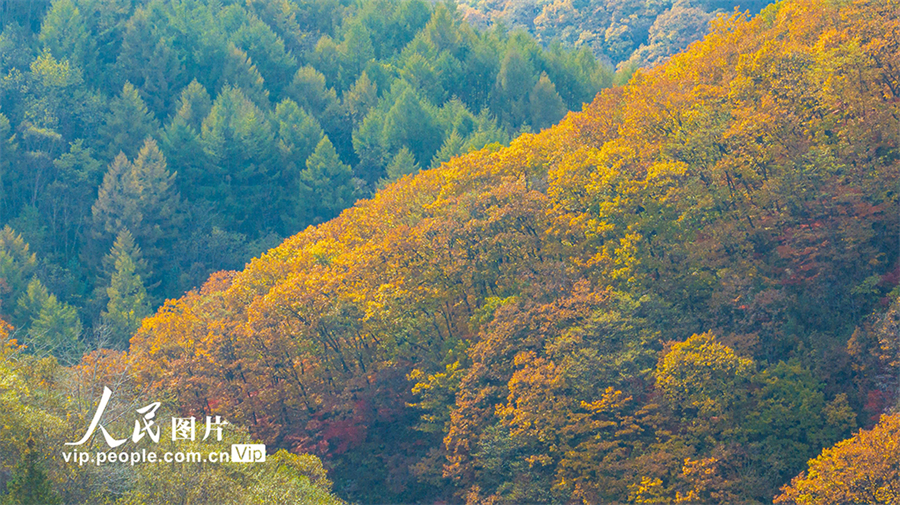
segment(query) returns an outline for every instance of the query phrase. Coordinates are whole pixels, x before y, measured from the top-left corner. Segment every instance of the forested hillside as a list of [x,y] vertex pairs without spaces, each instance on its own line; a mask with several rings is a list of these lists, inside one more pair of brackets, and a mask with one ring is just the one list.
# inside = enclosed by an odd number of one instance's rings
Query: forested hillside
[[720,14],[731,14],[736,10],[754,15],[771,2],[766,0],[458,0],[463,17],[476,26],[488,27],[500,24],[515,29],[525,30],[546,45],[560,43],[567,47],[589,48],[602,61],[628,67],[652,66],[685,49],[690,43],[700,39],[707,33],[708,22]]
[[765,9],[760,16],[720,18],[704,41],[653,70],[638,73],[627,86],[607,89],[580,113],[537,135],[522,134],[507,148],[492,147],[397,181],[330,221],[297,234],[237,272],[218,272],[200,289],[167,303],[136,332],[128,355],[138,384],[173,395],[180,410],[226,415],[272,446],[321,455],[341,497],[362,502],[577,503],[723,503],[787,501],[814,502],[843,478],[871,483],[871,499],[860,495],[842,500],[890,504],[897,482],[885,434],[896,433],[895,417],[827,451],[801,476],[808,460],[898,406],[900,275],[898,184],[900,162],[900,4],[895,0],[788,0]]
[[388,182],[472,150],[505,144],[521,131],[537,131],[560,120],[567,110],[578,110],[614,77],[585,50],[542,49],[528,34],[473,30],[451,6],[415,0],[215,1],[35,0],[0,2],[0,224],[0,314],[17,328],[18,339],[61,356],[79,357],[86,345],[124,348],[142,318],[168,299],[201,284],[212,271],[235,268],[309,225],[326,221]]
[[[114,434],[128,433],[136,408],[161,398],[146,396],[134,380],[121,351],[102,350],[86,356],[78,366],[63,367],[52,357],[42,356],[19,344],[10,336],[11,326],[0,320],[0,505],[48,505],[71,504],[98,505],[139,505],[180,503],[220,505],[297,505],[340,505],[344,502],[331,493],[331,484],[319,459],[311,455],[274,451],[263,465],[178,462],[166,464],[75,464],[61,455],[74,449],[63,445],[81,438],[97,407],[97,399],[105,386],[116,390],[113,400],[106,405],[104,424]],[[225,442],[206,441],[176,442],[165,435],[154,443],[147,437],[118,449],[123,455],[161,451],[228,451],[230,443],[251,443],[245,429],[235,426],[226,426]],[[93,450],[103,451],[111,447],[95,439],[89,445],[77,447],[86,455]],[[159,415],[178,415],[166,401]]]

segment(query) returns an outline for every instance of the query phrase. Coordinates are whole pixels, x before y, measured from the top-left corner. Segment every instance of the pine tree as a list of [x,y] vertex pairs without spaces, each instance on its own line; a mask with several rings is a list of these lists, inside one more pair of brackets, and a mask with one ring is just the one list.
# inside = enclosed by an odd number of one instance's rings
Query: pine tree
[[142,214],[144,226],[136,229],[136,235],[147,248],[154,248],[158,242],[171,240],[173,229],[178,225],[180,198],[174,186],[176,175],[168,170],[165,158],[154,140],[147,139],[132,166],[132,181],[139,194],[139,206]]
[[155,266],[170,253],[168,249],[175,237],[175,230],[181,225],[180,197],[174,185],[175,175],[168,171],[166,162],[155,141],[147,139],[134,163],[130,163],[121,153],[111,165],[98,192],[98,197],[92,208],[95,238],[116,236],[124,229],[129,230],[146,248],[145,252]]
[[61,498],[52,486],[52,482],[46,474],[40,461],[40,455],[35,448],[36,442],[31,434],[26,441],[26,446],[17,465],[13,470],[11,479],[7,483],[7,494],[2,501],[11,505],[55,505],[62,502]]
[[425,57],[418,53],[412,53],[405,59],[403,67],[400,72],[400,77],[410,83],[416,91],[417,94],[432,103],[438,104],[444,102],[447,97],[447,91],[442,87],[440,76],[432,62],[429,62]]
[[30,345],[42,350],[48,350],[58,357],[64,355],[76,349],[82,329],[82,325],[75,308],[63,302],[59,301],[55,295],[49,293],[39,280],[33,279],[29,285],[27,290],[18,301],[17,319],[30,318],[30,325],[27,332]]
[[456,132],[454,129],[444,142],[440,150],[435,155],[431,161],[431,167],[434,168],[456,156],[462,154],[466,145],[465,139]]
[[227,56],[220,83],[223,86],[228,85],[240,88],[246,97],[250,99],[258,106],[263,107],[269,105],[269,92],[266,87],[264,79],[246,52],[237,47],[233,43],[229,43]]
[[457,50],[460,39],[460,35],[454,23],[453,15],[448,8],[448,4],[441,4],[436,4],[430,20],[424,29],[424,35],[434,46],[439,52],[448,51],[452,53]]
[[345,112],[350,119],[352,124],[356,125],[360,123],[366,115],[378,102],[377,87],[373,81],[369,78],[368,74],[364,71],[357,80],[350,90],[344,93],[342,97],[342,105]]
[[542,72],[541,76],[531,91],[529,98],[530,106],[530,124],[536,130],[548,127],[556,123],[563,118],[567,111],[566,105],[556,90],[555,86],[546,73]]
[[305,167],[306,160],[312,154],[324,135],[323,131],[317,120],[291,100],[287,99],[278,104],[275,111],[275,120],[277,124],[278,132],[279,147],[282,154],[282,164],[296,174],[300,170],[296,167]]
[[495,145],[499,144],[504,145],[509,143],[511,137],[497,123],[495,119],[490,114],[488,109],[483,109],[475,118],[475,131],[466,138],[466,151],[478,150],[490,145]]
[[394,156],[387,168],[387,180],[393,181],[410,174],[417,173],[420,169],[420,165],[416,161],[414,156],[410,150],[404,147]]
[[152,115],[134,87],[130,82],[126,82],[120,95],[112,100],[104,122],[99,131],[107,146],[106,154],[110,160],[122,151],[129,158],[135,155],[146,138],[155,135],[159,128],[158,122]]
[[32,321],[28,334],[33,345],[50,350],[57,357],[63,356],[77,350],[78,344],[78,339],[82,332],[83,327],[75,308],[57,299],[55,295],[50,295],[47,305],[43,307],[37,318]]
[[17,233],[7,224],[0,232],[0,311],[9,315],[15,308],[12,304],[26,288],[37,265],[36,254],[29,252],[29,247],[20,234]]
[[181,93],[176,115],[162,133],[160,146],[172,171],[178,174],[177,181],[180,193],[189,201],[200,200],[211,197],[204,190],[212,185],[208,167],[209,163],[200,138],[200,131],[203,120],[208,116],[212,106],[212,101],[206,89],[194,79]]
[[283,90],[290,82],[297,65],[296,59],[286,50],[284,41],[273,30],[270,26],[256,17],[252,16],[231,38],[233,43],[247,52],[248,56],[254,61],[259,72],[265,80],[268,89],[276,98],[281,98]]
[[380,107],[372,108],[352,134],[353,149],[359,161],[355,168],[357,174],[362,178],[369,181],[376,180],[385,174],[385,166],[390,160],[384,137],[385,112]]
[[427,164],[442,143],[442,132],[430,110],[425,106],[412,89],[407,88],[402,93],[386,115],[384,125],[384,141],[388,150],[398,150],[405,145],[414,154],[418,163],[422,165]]
[[375,60],[375,50],[367,28],[360,22],[353,22],[345,34],[343,43],[339,46],[340,62],[341,60],[340,74],[341,90],[347,89],[361,74],[369,62]]
[[326,110],[334,106],[337,102],[337,96],[335,90],[327,86],[325,76],[315,68],[305,65],[297,70],[289,87],[287,93],[299,106],[321,120]]
[[174,91],[183,86],[185,81],[185,70],[176,52],[169,44],[166,39],[159,36],[147,9],[138,9],[128,21],[117,60],[116,66],[119,70],[119,78],[127,79],[138,89],[142,98],[156,117],[164,117],[171,113],[170,109],[173,99]]
[[32,278],[25,291],[18,299],[14,314],[11,320],[16,327],[26,327],[33,320],[38,318],[42,309],[48,304],[51,296],[49,292],[38,279]]
[[137,265],[130,255],[123,250],[118,253],[115,262],[115,272],[111,278],[110,284],[106,291],[109,299],[106,310],[102,315],[103,320],[106,324],[114,346],[122,348],[127,347],[127,342],[139,326],[142,319],[150,315],[151,311],[147,293],[141,277],[137,272]]
[[496,112],[504,125],[509,129],[516,129],[523,124],[527,117],[528,107],[527,97],[534,84],[534,72],[530,61],[516,48],[512,48],[507,51],[500,68],[492,94],[492,110]]
[[77,6],[70,0],[57,0],[44,18],[39,38],[45,47],[58,59],[65,59],[77,65],[87,72],[93,70],[97,57],[96,47],[90,32],[85,24],[84,18]]
[[195,78],[191,83],[182,90],[178,104],[177,117],[181,117],[188,125],[199,132],[203,120],[208,115],[212,107],[212,100],[207,90]]
[[131,258],[135,268],[135,273],[145,280],[150,277],[150,271],[148,263],[143,257],[143,253],[141,249],[134,240],[134,237],[128,229],[124,228],[119,232],[113,245],[109,252],[102,260],[103,273],[105,277],[105,283],[108,283],[117,270],[116,263],[119,257],[124,256]]
[[116,234],[124,228],[138,229],[142,216],[138,207],[139,199],[138,189],[135,185],[132,175],[133,166],[124,153],[120,152],[108,168],[98,192],[98,197],[92,207],[95,239],[106,234]]
[[[153,272],[141,249],[135,240],[133,235],[127,228],[123,228],[118,234],[115,241],[110,249],[102,259],[93,284],[93,292],[87,304],[82,310],[90,314],[101,314],[107,307],[109,300],[107,290],[116,271],[116,261],[119,256],[126,255],[131,258],[135,266],[135,273],[139,275],[148,293],[147,300],[151,306],[155,306],[159,300],[153,296],[162,283],[158,280],[153,284],[146,284],[157,278],[153,276]],[[96,252],[95,257],[100,254]]]
[[160,146],[169,165],[179,175],[176,179],[179,191],[189,201],[200,200],[209,196],[204,190],[212,184],[207,168],[209,163],[199,135],[181,115],[176,115],[161,135]]
[[336,216],[343,210],[354,203],[353,199],[352,172],[349,166],[341,162],[329,138],[325,136],[319,143],[314,152],[307,160],[307,167],[300,175],[300,185],[299,214],[305,220],[305,224],[313,224],[326,221]]
[[281,209],[271,207],[279,202],[279,193],[285,190],[270,181],[279,181],[282,176],[282,168],[279,163],[280,154],[270,118],[264,111],[250,100],[237,88],[226,88],[216,99],[208,116],[203,120],[201,141],[210,163],[208,173],[209,186],[202,189],[219,212],[232,227],[254,238],[266,230],[279,229]]

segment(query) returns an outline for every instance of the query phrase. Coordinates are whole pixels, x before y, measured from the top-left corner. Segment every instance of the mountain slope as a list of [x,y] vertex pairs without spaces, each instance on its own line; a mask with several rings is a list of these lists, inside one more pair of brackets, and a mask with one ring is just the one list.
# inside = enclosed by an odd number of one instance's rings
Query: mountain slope
[[900,77],[897,1],[842,3],[801,0],[777,4],[750,21],[737,17],[718,22],[705,40],[656,70],[638,74],[627,87],[607,90],[582,112],[539,135],[524,135],[503,150],[477,152],[393,184],[330,222],[305,230],[251,263],[242,272],[215,274],[202,290],[168,302],[132,339],[131,357],[143,383],[173,392],[184,410],[219,412],[273,445],[320,453],[333,472],[337,491],[350,499],[375,502],[420,501],[460,497],[472,502],[676,500],[698,501],[769,500],[819,449],[840,440],[884,406],[872,401],[866,365],[846,347],[854,329],[898,294],[898,104]]
[[590,48],[596,56],[616,64],[625,63],[638,66],[653,65],[682,50],[689,44],[705,35],[708,22],[718,14],[739,11],[755,14],[771,2],[763,0],[703,0],[683,1],[661,0],[650,2],[639,0],[582,0],[577,2],[562,0],[458,0],[460,9],[466,19],[477,26],[501,23],[514,29],[526,30],[545,44],[558,41],[569,46]]
[[103,334],[106,347],[125,348],[143,314],[152,312],[165,300],[198,286],[214,271],[236,268],[308,226],[332,219],[356,200],[404,175],[494,143],[504,144],[523,131],[538,131],[559,121],[568,110],[578,110],[616,77],[614,71],[595,60],[587,50],[544,49],[528,34],[477,30],[463,20],[452,4],[420,0],[178,1],[34,0],[25,5],[0,4],[0,230],[8,226],[0,243],[0,252],[25,263],[0,269],[7,286],[0,290],[0,315],[27,334],[27,345],[53,348],[56,357],[80,356],[96,333]]

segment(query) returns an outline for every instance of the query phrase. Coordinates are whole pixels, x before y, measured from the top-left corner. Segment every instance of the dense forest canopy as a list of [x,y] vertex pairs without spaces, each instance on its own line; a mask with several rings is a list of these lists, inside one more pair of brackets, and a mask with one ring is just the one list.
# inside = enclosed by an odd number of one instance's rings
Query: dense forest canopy
[[736,10],[754,15],[771,2],[764,0],[474,0],[459,0],[460,9],[465,19],[477,26],[487,27],[499,24],[526,31],[547,46],[558,42],[568,47],[588,48],[603,61],[626,67],[642,67],[655,65],[686,48],[691,43],[706,35],[708,22],[720,14],[731,14]]
[[[895,503],[900,497],[897,451],[900,369],[900,5],[897,0],[788,0],[766,7],[755,17],[730,10],[735,4],[590,1],[474,4],[505,15],[518,12],[531,32],[471,27],[467,7],[419,1],[262,0],[38,0],[0,3],[0,313],[0,362],[0,503],[342,503],[342,499],[364,503]],[[83,434],[104,385],[115,389],[108,428],[122,434],[135,407],[159,400],[160,416],[219,416],[229,421],[229,442],[267,443],[270,461],[258,466],[210,464],[79,468],[62,461],[57,448]],[[630,74],[628,69],[663,57],[720,8],[705,38],[661,65]],[[590,51],[611,62],[627,61],[618,77]]]
[[0,227],[7,226],[0,234],[0,312],[30,344],[79,357],[86,341],[123,349],[141,320],[167,299],[200,285],[212,271],[235,268],[307,226],[326,221],[388,182],[480,147],[504,145],[521,131],[537,131],[559,121],[568,110],[578,110],[613,80],[614,74],[584,50],[544,49],[527,34],[473,30],[450,4],[410,0],[222,1],[36,0],[0,2]]
[[251,427],[251,433],[276,447],[318,454],[332,472],[338,494],[364,502],[466,501],[470,503],[769,502],[777,495],[801,502],[843,477],[819,482],[820,468],[839,468],[842,461],[888,461],[855,470],[862,482],[891,463],[871,449],[893,418],[813,462],[808,476],[781,491],[824,448],[872,425],[898,402],[900,5],[896,1],[789,0],[767,8],[756,18],[737,15],[718,19],[705,40],[652,71],[639,71],[627,86],[606,90],[579,114],[571,114],[548,131],[521,135],[507,148],[492,147],[402,179],[336,218],[290,238],[238,272],[215,273],[203,288],[169,302],[144,322],[130,344],[137,382],[158,391],[176,391],[179,408],[223,413]]

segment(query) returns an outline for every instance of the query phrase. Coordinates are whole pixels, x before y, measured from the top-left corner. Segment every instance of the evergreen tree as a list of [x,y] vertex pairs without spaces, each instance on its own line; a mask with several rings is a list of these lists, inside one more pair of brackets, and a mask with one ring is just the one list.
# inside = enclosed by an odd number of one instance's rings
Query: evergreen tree
[[182,118],[188,126],[198,131],[200,130],[203,119],[207,117],[212,107],[212,100],[207,90],[195,78],[191,83],[182,90],[179,100],[176,116]]
[[92,207],[95,238],[99,238],[105,234],[115,234],[125,227],[136,228],[142,218],[138,208],[138,190],[131,175],[133,166],[124,153],[120,152],[108,168],[98,192],[98,197]]
[[43,307],[47,306],[51,295],[44,285],[37,278],[32,278],[25,291],[18,299],[14,314],[11,320],[16,327],[26,327],[33,320],[38,318]]
[[313,152],[323,137],[324,133],[317,120],[291,100],[287,99],[278,104],[275,111],[275,120],[277,124],[279,145],[282,155],[282,162],[285,167],[289,167],[292,172],[296,173],[296,167],[305,167],[306,160]]
[[536,130],[548,127],[558,122],[566,114],[567,110],[566,106],[546,72],[542,72],[540,78],[531,91],[529,98],[530,106],[530,124]]
[[100,238],[119,234],[124,228],[130,230],[145,246],[149,257],[156,263],[168,254],[167,247],[174,239],[175,231],[180,223],[180,197],[174,185],[175,175],[168,171],[166,162],[155,141],[148,138],[134,163],[130,163],[122,153],[116,157],[105,176],[96,201],[92,207],[95,237]]
[[53,4],[43,21],[39,38],[43,45],[58,59],[65,59],[77,65],[86,71],[92,71],[96,60],[96,47],[92,36],[85,23],[84,17],[76,5],[70,0],[56,0]]
[[344,93],[342,97],[342,103],[344,111],[354,125],[359,124],[370,110],[378,103],[377,85],[369,78],[368,74],[364,71],[357,80],[350,90]]
[[298,69],[294,76],[290,86],[287,91],[288,96],[294,100],[300,107],[306,110],[321,120],[326,111],[337,104],[337,96],[335,90],[327,86],[325,76],[315,68],[307,65]]
[[155,135],[159,127],[158,121],[151,114],[135,88],[130,82],[126,82],[120,95],[111,101],[110,107],[99,133],[105,142],[108,159],[113,159],[120,151],[129,157],[136,155],[144,139]]
[[386,170],[387,176],[379,182],[382,186],[399,179],[406,175],[416,173],[420,170],[420,166],[416,162],[415,157],[407,147],[401,148],[388,165]]
[[114,243],[108,254],[102,259],[102,270],[105,277],[104,283],[108,283],[117,270],[116,263],[119,258],[125,256],[130,258],[134,266],[134,272],[146,281],[150,276],[150,270],[147,261],[144,259],[142,250],[136,243],[133,235],[127,228],[123,228],[118,234]]
[[[151,292],[161,285],[160,280],[151,286],[145,283],[154,278],[148,262],[144,257],[143,252],[136,242],[133,235],[127,228],[123,228],[118,234],[109,252],[103,257],[99,271],[93,283],[94,287],[92,296],[89,305],[89,314],[100,314],[106,309],[109,302],[108,291],[112,278],[117,273],[116,260],[121,256],[128,256],[134,265],[134,273],[140,276],[146,291]],[[158,302],[148,293],[147,303],[152,306]],[[171,259],[165,263],[172,263]]]
[[19,300],[17,315],[20,319],[30,317],[30,325],[27,333],[30,344],[40,350],[48,350],[58,357],[75,350],[82,330],[82,325],[75,308],[63,302],[59,301],[55,295],[49,293],[39,280],[33,278],[26,291]]
[[209,175],[208,167],[209,161],[203,147],[199,134],[203,120],[208,116],[212,106],[212,100],[204,87],[194,80],[182,91],[176,115],[161,134],[161,147],[172,171],[178,173],[177,181],[180,193],[188,200],[200,200],[206,196],[202,190],[212,185]]
[[17,233],[7,224],[0,232],[0,311],[8,315],[15,309],[11,305],[25,290],[37,265],[36,255],[29,251],[29,247],[20,234]]
[[52,482],[46,474],[40,461],[41,456],[35,448],[36,443],[32,435],[28,436],[25,449],[21,455],[18,463],[13,470],[11,478],[7,483],[7,495],[2,497],[3,503],[11,505],[55,505],[62,502],[61,498],[52,486]]
[[242,48],[252,60],[265,81],[267,87],[274,97],[281,98],[283,90],[289,85],[297,64],[296,59],[286,50],[284,41],[265,23],[252,15],[231,38],[232,42],[238,47]]
[[269,93],[264,80],[256,66],[246,52],[229,42],[227,55],[220,82],[220,86],[229,85],[241,89],[245,96],[253,101],[257,106],[264,107],[269,106]]
[[329,138],[325,135],[319,143],[314,152],[307,160],[307,167],[300,175],[299,190],[300,188],[299,213],[307,224],[314,224],[329,220],[353,204],[352,172],[349,166],[341,162]]
[[360,22],[355,22],[350,24],[345,34],[343,43],[340,45],[339,52],[341,58],[340,75],[341,90],[347,89],[361,74],[369,62],[375,59],[375,50],[370,36],[366,27]]
[[7,218],[7,207],[9,199],[7,193],[6,184],[10,177],[10,173],[13,166],[13,161],[16,151],[15,137],[11,133],[12,128],[9,121],[6,116],[0,113],[0,220]]
[[437,59],[432,65],[440,81],[439,87],[455,97],[462,95],[465,85],[464,65],[461,61],[449,52],[446,51],[441,53]]
[[[278,142],[280,151],[283,181],[278,185],[282,187],[293,187],[306,166],[306,162],[325,135],[317,120],[299,107],[291,100],[287,99],[277,105],[274,118],[278,129]],[[301,223],[297,223],[294,210],[298,204],[297,198],[298,194],[294,191],[279,192],[279,197],[285,200],[280,202],[271,202],[273,208],[284,209],[285,214],[282,219],[286,226],[296,229]]]
[[135,86],[151,112],[157,117],[163,117],[169,115],[174,96],[174,91],[185,85],[185,69],[176,52],[164,38],[160,37],[154,25],[149,8],[137,10],[128,22],[116,63],[119,79],[124,78]]
[[385,139],[385,113],[381,107],[376,107],[367,114],[353,134],[352,141],[354,151],[359,160],[355,171],[362,178],[368,181],[373,181],[384,175],[385,165],[390,158]]
[[384,129],[384,137],[385,147],[393,151],[405,146],[414,154],[419,164],[427,164],[442,143],[442,132],[430,110],[425,106],[412,89],[407,88],[399,97],[385,116]]
[[132,177],[133,183],[139,194],[140,209],[143,215],[144,228],[137,228],[137,233],[146,247],[150,247],[154,243],[165,238],[170,238],[170,233],[177,224],[178,213],[180,204],[180,197],[174,186],[176,175],[168,170],[167,163],[156,142],[147,138],[132,166]]
[[430,20],[423,30],[424,35],[434,46],[440,52],[446,51],[453,53],[456,51],[460,42],[460,35],[454,22],[453,15],[448,7],[455,9],[455,4],[445,4],[437,3],[435,7]]
[[179,192],[184,195],[187,200],[192,201],[201,199],[208,194],[204,190],[213,184],[208,172],[209,161],[205,152],[198,132],[180,115],[176,115],[161,135],[161,148],[172,170],[178,174],[177,180]]
[[231,227],[255,238],[264,231],[280,228],[281,209],[271,207],[282,200],[280,193],[288,189],[272,182],[281,181],[282,171],[279,163],[280,153],[272,125],[264,111],[246,97],[241,89],[228,87],[218,96],[202,127],[201,142],[210,162],[207,174],[210,186],[202,188],[207,200],[216,205],[218,212]]
[[477,126],[477,119],[461,100],[454,98],[444,104],[437,115],[437,119],[445,132],[456,131],[460,136],[464,138],[473,133]]
[[445,162],[450,160],[452,157],[457,156],[463,153],[466,143],[464,138],[458,134],[457,130],[453,130],[449,136],[445,140],[440,150],[436,153],[431,162],[431,167],[434,168]]
[[506,54],[501,65],[492,94],[492,108],[498,115],[505,126],[510,129],[516,129],[523,124],[527,117],[528,107],[527,97],[534,84],[534,70],[529,60],[516,48],[511,48]]
[[[115,272],[111,278],[110,284],[106,291],[109,299],[106,310],[102,315],[103,320],[107,327],[114,346],[121,348],[125,348],[129,339],[140,325],[141,320],[151,314],[151,308],[146,290],[141,277],[137,272],[137,265],[130,255],[123,250],[119,250],[115,262]],[[116,253],[114,245],[114,249],[110,254]]]
[[510,140],[510,135],[502,128],[497,124],[496,120],[492,117],[487,109],[483,109],[475,118],[475,131],[468,136],[466,140],[466,151],[478,150],[492,144],[507,144]]
[[398,52],[405,47],[428,22],[432,16],[432,12],[431,3],[418,0],[413,0],[400,3],[393,14],[392,18],[386,27],[391,43],[386,45],[385,48]]
[[416,91],[418,95],[428,100],[432,103],[439,104],[445,101],[447,97],[447,93],[441,85],[441,79],[434,66],[419,53],[412,53],[405,59],[404,66],[400,73],[400,77],[410,83]]
[[482,36],[473,42],[471,49],[462,62],[462,72],[461,87],[457,94],[472,110],[479,110],[491,105],[491,98],[500,64],[498,55],[503,52],[497,47],[498,43],[493,36]]
[[[342,53],[341,49],[335,41],[328,35],[324,35],[317,42],[311,59],[312,66],[323,75],[325,81],[335,84],[340,89],[341,61]],[[296,99],[295,94],[291,97]]]

